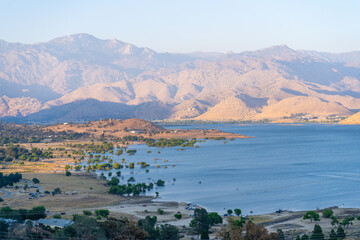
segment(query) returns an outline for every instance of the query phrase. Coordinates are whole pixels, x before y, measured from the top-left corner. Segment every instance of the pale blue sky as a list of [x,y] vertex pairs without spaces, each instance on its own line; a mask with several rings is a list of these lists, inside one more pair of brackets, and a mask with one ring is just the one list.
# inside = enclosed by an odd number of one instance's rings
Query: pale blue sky
[[160,52],[174,52],[215,51],[219,52],[253,50],[286,43],[290,48],[334,52],[342,52],[360,50],[360,0],[205,0],[77,0],[0,0],[0,39],[12,42],[30,43],[47,41],[55,37],[78,33],[88,33],[102,39],[116,38],[122,41],[129,42],[141,47],[148,47]]

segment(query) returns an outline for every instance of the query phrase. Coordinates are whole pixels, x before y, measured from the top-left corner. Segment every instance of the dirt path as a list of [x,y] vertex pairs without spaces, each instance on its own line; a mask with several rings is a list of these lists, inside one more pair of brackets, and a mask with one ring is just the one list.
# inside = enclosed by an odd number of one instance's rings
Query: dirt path
[[2,199],[9,197],[14,193],[11,192],[6,190],[0,189],[0,192],[2,192],[6,195],[1,196]]

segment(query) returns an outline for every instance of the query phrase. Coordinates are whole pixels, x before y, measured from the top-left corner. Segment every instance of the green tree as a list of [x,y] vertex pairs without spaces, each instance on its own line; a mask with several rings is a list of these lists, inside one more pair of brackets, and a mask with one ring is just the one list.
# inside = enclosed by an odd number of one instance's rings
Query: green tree
[[37,178],[33,178],[32,180],[34,184],[37,184],[41,182],[37,179]]
[[309,238],[307,234],[303,234],[305,235],[302,235],[301,240],[309,240]]
[[205,239],[209,239],[208,231],[203,230],[201,233],[200,238],[201,240]]
[[61,194],[62,192],[60,188],[55,188],[54,191],[55,194]]
[[158,239],[160,234],[159,231],[159,229],[155,228],[157,220],[157,218],[156,216],[150,217],[151,216],[146,216],[146,218],[138,221],[138,226],[146,231],[149,235],[149,239]]
[[339,222],[336,216],[333,215],[330,217],[332,221],[331,222],[332,227],[333,226],[337,224],[339,224]]
[[285,240],[285,236],[282,230],[283,229],[277,229],[278,239],[281,240]]
[[149,238],[149,236],[145,230],[136,225],[136,223],[125,218],[118,219],[112,218],[108,218],[104,223],[100,223],[101,228],[105,231],[106,237],[107,238],[96,238],[98,239],[102,239],[123,240],[139,240],[152,239],[154,238]]
[[159,208],[158,207],[157,211],[161,216],[164,212],[164,210],[163,210]]
[[36,206],[38,207],[33,207],[32,209],[27,211],[26,215],[26,219],[35,220],[37,220],[41,218],[45,218],[46,216],[46,210],[44,206]]
[[160,225],[159,230],[159,239],[162,240],[178,240],[179,238],[178,234],[179,232],[178,228],[172,225],[168,224],[163,224],[165,225]]
[[3,237],[4,237],[5,240],[6,238],[5,236],[8,231],[9,225],[10,224],[8,224],[4,221],[0,221],[0,232],[1,232]]
[[112,177],[110,181],[107,182],[107,185],[114,186],[118,185],[120,181],[119,180],[118,178],[114,177]]
[[88,216],[92,215],[92,212],[88,210],[83,210],[83,214]]
[[311,223],[313,221],[320,221],[320,217],[319,214],[313,211],[308,211],[304,214],[303,218],[304,220],[309,219],[310,219]]
[[337,240],[337,238],[338,240],[337,235],[334,229],[331,229],[331,231],[329,235],[329,240]]
[[99,226],[96,220],[96,219],[83,215],[76,215],[76,213],[73,217],[74,224],[68,226],[61,230],[56,231],[54,235],[54,238],[59,240],[64,239],[87,239],[91,240],[100,239],[105,239],[105,231],[101,228]]
[[324,239],[324,235],[320,226],[321,225],[315,224],[314,229],[310,238],[310,240],[319,240]]
[[210,226],[213,226],[215,224],[222,224],[223,222],[223,220],[221,216],[216,212],[212,212],[208,214],[208,218]]
[[234,210],[228,209],[227,212],[230,216],[232,215],[233,211]]
[[344,230],[340,225],[337,230],[337,233],[336,234],[338,239],[343,239],[347,236],[346,235]]
[[194,214],[194,223],[195,229],[199,234],[203,234],[208,233],[210,223],[209,225],[209,223],[208,214],[206,210],[206,209],[201,208],[199,209],[195,209]]
[[99,209],[95,210],[95,212],[96,216],[100,216],[106,218],[107,218],[109,214],[109,210],[105,209]]
[[349,225],[353,225],[353,222],[352,221],[356,218],[352,217],[349,217],[345,218],[341,223],[340,221],[340,225],[345,226],[343,227],[348,227]]
[[65,171],[67,171],[72,167],[68,164],[66,164],[64,168]]
[[161,180],[160,178],[156,183],[157,186],[164,186],[165,185],[165,181]]
[[181,213],[177,213],[173,215],[175,216],[174,217],[179,220],[182,218],[182,214]]
[[234,209],[234,213],[239,217],[241,215],[242,211],[239,209]]
[[326,218],[331,218],[332,215],[333,217],[333,210],[331,209],[324,209],[322,213],[323,217]]

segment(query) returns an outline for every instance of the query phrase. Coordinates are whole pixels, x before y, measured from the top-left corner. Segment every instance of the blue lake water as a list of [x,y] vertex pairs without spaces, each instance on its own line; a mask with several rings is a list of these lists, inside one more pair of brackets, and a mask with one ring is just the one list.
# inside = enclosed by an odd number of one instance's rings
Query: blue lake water
[[[163,178],[166,182],[165,187],[160,187],[148,193],[153,196],[155,191],[160,193],[160,200],[168,200],[192,202],[204,207],[209,211],[217,211],[222,213],[229,209],[240,208],[246,214],[252,211],[256,214],[272,212],[278,209],[300,210],[321,208],[330,206],[351,207],[360,207],[360,126],[323,125],[319,124],[295,125],[260,124],[253,125],[218,124],[212,125],[167,126],[167,128],[217,128],[224,131],[238,133],[255,137],[247,139],[237,139],[233,141],[208,141],[198,144],[201,148],[188,148],[184,151],[177,151],[177,147],[160,149],[156,148],[150,148],[145,145],[136,145],[128,148],[138,150],[134,156],[122,155],[118,157],[112,156],[115,162],[125,157],[126,163],[144,161],[150,164],[149,173],[138,166],[134,169],[121,169],[124,184],[130,176],[134,176],[137,182],[148,182]],[[152,153],[145,153],[150,149]],[[162,168],[155,168],[158,164]],[[117,170],[112,170],[114,175]]]

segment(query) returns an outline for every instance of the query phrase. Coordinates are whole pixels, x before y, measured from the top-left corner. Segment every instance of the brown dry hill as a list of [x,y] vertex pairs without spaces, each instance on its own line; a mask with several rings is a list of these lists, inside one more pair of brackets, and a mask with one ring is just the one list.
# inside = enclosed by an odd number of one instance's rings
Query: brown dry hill
[[96,121],[91,121],[87,123],[81,124],[62,124],[52,125],[47,128],[56,131],[68,131],[70,130],[76,132],[91,132],[97,135],[101,134],[103,132],[112,133],[121,131],[124,132],[135,130],[145,132],[161,132],[165,130],[164,128],[148,121],[141,119],[134,118],[130,119],[123,120],[119,119],[111,119]]
[[165,129],[160,126],[148,121],[141,119],[135,118],[131,118],[133,119],[120,120],[122,119],[112,119],[96,121],[93,121],[86,124],[79,124],[78,127],[82,127],[93,128],[93,127],[104,128],[114,130],[135,130],[151,132],[153,131],[156,132],[164,131]]
[[337,103],[333,102],[328,102],[318,98],[301,96],[287,98],[282,100],[277,103],[264,107],[261,113],[254,118],[258,120],[263,119],[280,119],[286,117],[290,117],[296,115],[305,114],[310,114],[314,116],[321,117],[332,115],[336,115],[343,116],[351,115],[351,113],[348,109]]
[[86,132],[94,136],[98,137],[102,135],[106,137],[117,137],[119,138],[127,136],[141,136],[147,138],[159,139],[160,138],[178,138],[187,139],[196,138],[200,139],[211,138],[217,138],[221,137],[229,139],[232,138],[248,138],[248,136],[233,133],[229,133],[214,129],[193,129],[189,130],[181,129],[177,129],[167,130],[155,124],[145,120],[135,118],[124,120],[116,119],[112,119],[96,121],[92,121],[84,124],[75,124],[71,123],[67,124],[59,124],[48,126],[47,128],[56,132],[63,131],[72,131],[80,133]]
[[227,98],[208,110],[208,111],[198,117],[194,118],[197,120],[212,120],[216,121],[223,120],[248,120],[252,118],[252,117],[256,115],[256,110],[248,107],[245,102],[238,98],[234,96]]
[[339,124],[350,124],[348,125],[355,124],[360,124],[360,112],[357,113],[339,122]]
[[141,119],[135,118],[131,118],[133,119],[127,119],[123,121],[119,124],[118,123],[119,128],[120,126],[124,129],[126,128],[130,130],[138,130],[155,131],[162,131],[166,130],[162,127],[151,122]]

